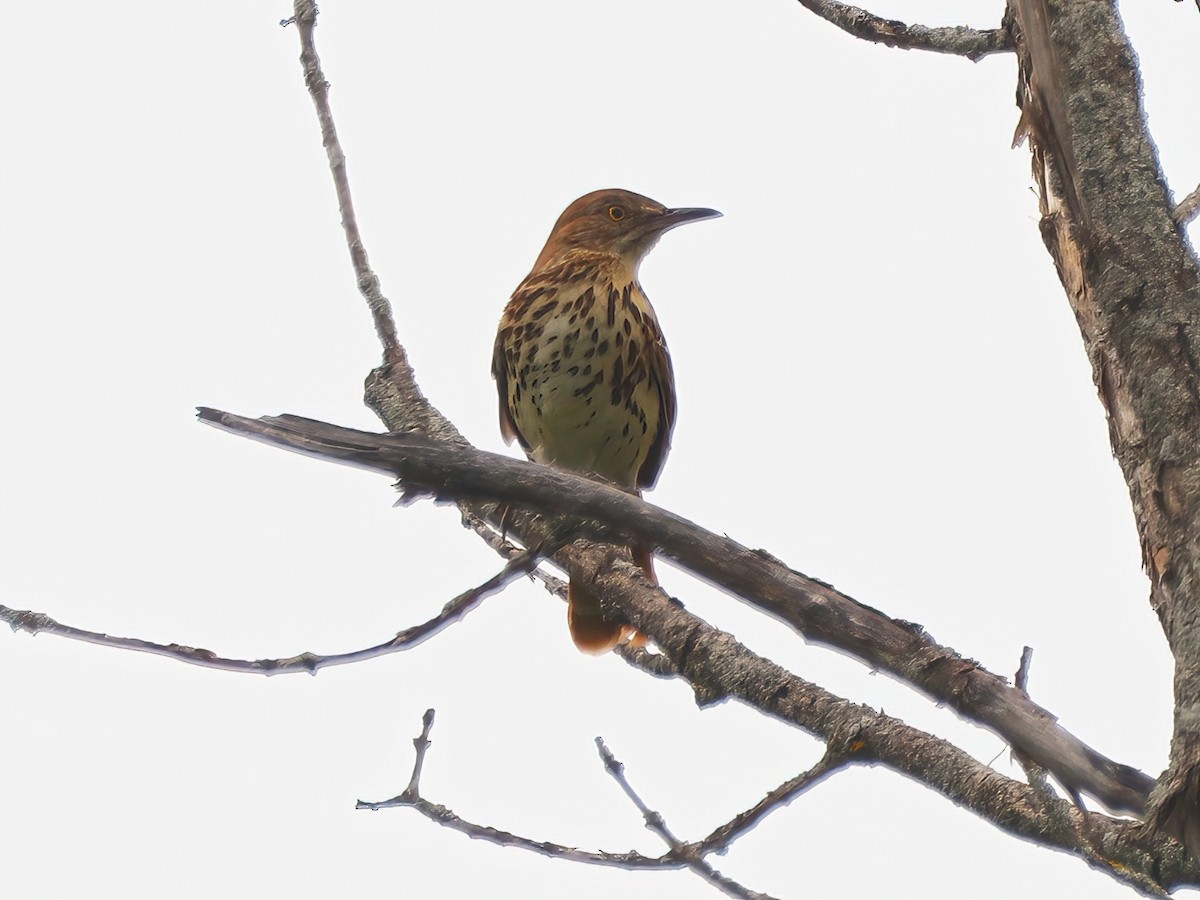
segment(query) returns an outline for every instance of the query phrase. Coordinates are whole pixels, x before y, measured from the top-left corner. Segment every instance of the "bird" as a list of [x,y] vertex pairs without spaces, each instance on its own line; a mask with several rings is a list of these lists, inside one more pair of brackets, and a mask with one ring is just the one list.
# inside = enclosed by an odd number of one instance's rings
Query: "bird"
[[[721,217],[716,210],[696,207],[672,208],[627,190],[606,189],[590,192],[571,203],[558,218],[532,269],[513,293],[502,314],[495,341],[492,368],[498,391],[500,432],[508,444],[516,439],[531,461],[595,477],[638,495],[656,484],[670,447],[677,406],[672,364],[658,319],[638,279],[640,263],[666,231],[686,223]],[[568,626],[575,645],[584,652],[602,654],[636,633],[630,627],[604,618],[598,596],[574,578],[568,588]],[[654,584],[651,550],[633,546],[633,558]]]

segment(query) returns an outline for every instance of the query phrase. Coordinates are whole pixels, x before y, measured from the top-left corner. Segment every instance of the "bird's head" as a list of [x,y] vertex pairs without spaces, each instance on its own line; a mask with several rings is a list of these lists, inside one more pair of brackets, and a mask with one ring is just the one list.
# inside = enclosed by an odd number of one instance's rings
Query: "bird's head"
[[559,217],[535,266],[539,268],[565,252],[577,248],[620,257],[633,271],[662,234],[678,225],[722,216],[720,212],[705,208],[669,208],[651,199],[626,190],[607,189],[592,192],[572,202]]

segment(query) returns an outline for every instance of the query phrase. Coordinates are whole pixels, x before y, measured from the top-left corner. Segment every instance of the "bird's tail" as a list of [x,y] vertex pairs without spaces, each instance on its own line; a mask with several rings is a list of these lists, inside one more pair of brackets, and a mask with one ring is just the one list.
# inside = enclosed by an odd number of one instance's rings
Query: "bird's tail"
[[[568,588],[568,624],[572,639],[579,650],[587,653],[600,654],[607,652],[627,639],[636,646],[644,645],[645,637],[631,626],[604,618],[599,597],[589,589],[571,579]],[[635,563],[639,565],[651,583],[658,584],[653,567],[653,554],[648,548],[637,546],[631,548]]]

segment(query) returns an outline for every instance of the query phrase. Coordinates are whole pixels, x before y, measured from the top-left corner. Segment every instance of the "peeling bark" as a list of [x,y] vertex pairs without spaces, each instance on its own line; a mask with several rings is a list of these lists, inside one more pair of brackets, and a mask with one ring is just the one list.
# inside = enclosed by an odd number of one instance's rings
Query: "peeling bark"
[[1198,364],[1200,357],[1200,268],[1173,216],[1168,190],[1145,121],[1137,62],[1111,0],[1016,0],[1022,128],[1029,137],[1042,214],[1041,231],[1081,330],[1099,395],[1107,414],[1111,445],[1128,485],[1150,585],[1150,601],[1159,618],[1176,664],[1174,683],[1175,706],[1170,765],[1152,797],[1150,824],[1183,840],[1193,854],[1200,855],[1200,415]]

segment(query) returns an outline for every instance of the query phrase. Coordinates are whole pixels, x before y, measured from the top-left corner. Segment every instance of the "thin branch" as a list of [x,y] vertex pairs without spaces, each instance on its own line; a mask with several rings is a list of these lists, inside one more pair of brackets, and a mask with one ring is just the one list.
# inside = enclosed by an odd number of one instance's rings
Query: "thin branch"
[[1033,653],[1033,648],[1029,646],[1024,646],[1019,664],[1018,670],[1015,674],[1015,688],[1028,696],[1027,686],[1029,674]]
[[706,862],[693,845],[685,844],[670,831],[663,816],[658,812],[649,808],[626,779],[623,764],[615,758],[602,739],[597,736],[595,743],[607,771],[643,816],[647,827],[661,838],[668,845],[670,857],[684,860],[690,870],[703,880],[729,896],[746,900],[774,900],[769,895],[753,891],[723,875]]
[[[1050,784],[1047,770],[1040,766],[1015,749],[1013,755],[1021,766],[1045,815],[1056,829],[1073,832],[1080,847],[1094,858],[1100,857],[1101,853],[1093,842],[1093,836],[1083,827],[1084,819],[1071,816],[1072,807],[1061,802],[1055,794]],[[1153,879],[1141,873],[1128,872],[1129,882],[1144,895],[1154,897],[1166,897],[1170,894]],[[1015,679],[1017,689],[1027,694],[1033,650],[1030,646],[1024,646]],[[1082,799],[1078,793],[1066,786],[1075,810],[1086,812]]]
[[[524,552],[521,548],[507,540],[486,521],[468,510],[464,510],[462,516],[464,527],[475,531],[487,545],[505,559],[511,559]],[[567,597],[567,582],[542,568],[534,568],[528,574],[542,585],[547,592],[566,603]]]
[[[1149,832],[1139,824],[1075,808],[1065,800],[1052,799],[1053,815],[1047,811],[1041,797],[1028,785],[994,771],[946,740],[916,729],[893,717],[841,698],[753,653],[731,637],[698,620],[668,600],[662,599],[645,622],[655,625],[660,617],[679,621],[665,629],[649,628],[656,641],[667,643],[663,651],[681,661],[681,677],[694,684],[701,704],[728,698],[737,699],[766,714],[796,724],[845,753],[847,762],[882,765],[930,788],[1010,834],[1070,853],[1095,869],[1150,896],[1181,886],[1200,886],[1200,865],[1177,842]],[[719,680],[721,691],[711,688]]]
[[[734,696],[773,716],[816,732],[847,728],[846,722],[824,716],[813,698],[803,703],[805,684],[679,608],[618,560],[615,565],[610,550],[586,541],[577,541],[569,553],[558,555],[572,576],[592,579],[605,603],[613,603],[661,647],[683,679],[691,683],[700,701]],[[1029,787],[990,772],[953,746],[914,729],[899,746],[892,746],[895,767],[1005,829],[1048,846],[1057,846],[1091,860],[1092,851],[1079,848],[1073,836],[1050,831],[1027,804]],[[1138,826],[1087,813],[1089,827],[1105,845],[1104,859],[1095,864],[1122,881],[1150,877],[1167,887],[1200,881],[1195,861],[1181,855],[1179,846],[1145,833]],[[386,364],[368,376],[365,401],[393,433],[416,430],[449,443],[465,443],[460,433],[423,395],[405,358],[399,354],[385,358]],[[972,680],[970,662],[920,654],[913,661],[915,669],[951,669],[951,696],[964,696],[968,688],[982,688],[983,697],[991,699],[994,686]],[[527,544],[545,529],[539,518],[523,513],[513,518],[515,527]],[[463,501],[459,506],[497,525],[496,507]],[[956,759],[965,769],[943,782],[944,767]],[[877,759],[887,763],[886,741],[873,748]],[[1105,773],[1107,760],[1092,760],[1084,753],[1085,762],[1097,763]],[[311,9],[311,4],[298,0],[296,10]],[[932,759],[938,770],[917,764]],[[920,684],[919,670],[906,678]],[[934,746],[918,745],[923,740],[934,741]]]
[[[648,651],[645,647],[628,641],[615,646],[613,652],[620,656],[628,665],[655,677],[664,678],[679,677],[678,669],[665,654]],[[464,509],[462,516],[464,527],[475,531],[485,543],[503,557],[507,559],[518,553],[520,549],[505,539],[487,521]],[[530,572],[530,577],[541,583],[545,590],[565,603],[567,599],[567,582],[540,567]]]
[[314,104],[333,180],[346,241],[359,291],[365,299],[383,350],[384,365],[370,374],[367,383],[367,396],[380,398],[374,405],[369,398],[367,403],[378,413],[377,402],[384,402],[394,411],[403,411],[403,422],[395,421],[388,424],[394,430],[418,431],[437,439],[452,442],[465,440],[456,428],[426,398],[417,383],[405,349],[399,339],[390,302],[382,293],[379,279],[371,268],[356,218],[346,167],[346,158],[337,135],[328,95],[329,84],[322,70],[315,43],[315,28],[318,11],[314,0],[294,0],[292,17],[280,23],[285,26],[295,25],[300,36],[302,68],[306,87]]
[[827,750],[819,762],[808,770],[776,787],[755,805],[714,830],[695,845],[699,853],[724,852],[735,841],[756,827],[769,814],[788,805],[795,798],[821,782],[850,762],[850,757]]
[[[1057,798],[1050,784],[1047,769],[1039,765],[1018,749],[1014,748],[1011,754],[1025,773],[1028,783],[1034,790],[1044,809],[1049,815],[1054,815],[1062,808],[1054,802]],[[1015,687],[1028,697],[1028,682],[1033,654],[1032,646],[1024,646],[1015,679]],[[1085,809],[1081,796],[1077,792],[1065,787],[1075,806],[1080,809]],[[1070,825],[1068,821],[1060,817],[1060,823]]]
[[[1009,832],[1051,848],[1064,850],[1147,896],[1161,897],[1164,889],[1200,885],[1200,867],[1166,839],[1150,833],[1138,824],[1076,809],[1064,800],[1051,800],[1059,807],[1050,815],[1029,786],[992,771],[944,739],[919,731],[899,720],[834,695],[742,650],[755,660],[753,672],[739,672],[746,662],[720,658],[714,662],[748,681],[746,686],[768,695],[806,721],[837,750],[826,770],[822,762],[799,778],[810,786],[848,762],[883,764],[932,788]],[[386,801],[357,801],[357,809],[411,808],[437,823],[471,837],[564,860],[629,869],[681,869],[689,863],[673,849],[657,859],[637,853],[594,852],[543,841],[537,841],[467,821],[451,811],[420,796],[420,778],[433,720],[427,711],[421,735],[413,742],[418,755],[406,791]],[[738,644],[733,639],[700,622],[693,631],[696,655],[723,657]],[[718,850],[723,826],[703,841],[682,846],[687,853],[701,854]]]
[[293,18],[284,24],[295,24],[300,35],[301,51],[300,59],[306,86],[315,106],[338,201],[339,211],[359,291],[365,299],[383,350],[384,365],[376,373],[386,378],[398,404],[408,411],[408,427],[446,441],[463,440],[455,427],[431,405],[418,386],[405,349],[400,342],[390,303],[382,292],[379,279],[370,267],[365,247],[357,222],[346,167],[346,158],[337,135],[328,96],[329,84],[322,70],[315,44],[317,9],[314,0],[295,0]]
[[536,853],[547,857],[571,862],[635,870],[679,870],[687,867],[684,862],[667,857],[652,857],[632,851],[624,852],[588,851],[548,841],[538,841],[488,826],[477,824],[462,818],[446,807],[429,801],[421,797],[410,798],[400,795],[392,799],[378,802],[357,801],[356,808],[374,810],[401,807],[413,809],[435,823],[461,833],[468,837],[506,847],[511,847]]
[[314,102],[331,173],[333,177],[343,226],[359,288],[370,308],[378,337],[384,349],[385,359],[402,350],[388,300],[381,292],[379,280],[370,268],[366,251],[356,220],[346,166],[346,159],[339,142],[328,96],[329,83],[324,76],[316,50],[314,33],[317,14],[316,4],[310,0],[299,0],[295,4],[293,18],[282,24],[294,24],[299,32],[302,51],[300,57],[305,83]]
[[[1040,765],[1015,747],[1011,753],[1025,773],[1029,784],[1035,791],[1048,812],[1056,808],[1050,802],[1057,799],[1050,785],[1047,768]],[[1015,679],[1015,688],[1027,697],[1029,696],[1028,684],[1034,648],[1024,645]],[[1064,788],[1077,808],[1084,809],[1085,807],[1079,792],[1064,784]]]
[[901,21],[885,19],[860,8],[833,0],[798,0],[802,5],[820,17],[857,38],[899,49],[915,49],[961,56],[976,61],[990,54],[1014,51],[1014,44],[1011,33],[1005,28],[978,30],[964,26],[944,27],[929,27],[917,24],[909,25]]
[[1177,204],[1173,211],[1172,216],[1176,224],[1181,228],[1189,224],[1200,212],[1200,186],[1197,186],[1193,191]]
[[7,622],[14,631],[22,630],[34,635],[44,633],[104,646],[158,655],[198,666],[245,674],[271,675],[301,673],[315,674],[322,668],[355,663],[414,648],[463,617],[485,598],[499,591],[516,579],[533,571],[546,552],[553,553],[558,547],[537,547],[517,553],[495,576],[450,600],[437,615],[425,622],[402,630],[389,640],[374,646],[341,654],[324,655],[305,652],[289,658],[253,660],[226,658],[204,649],[175,644],[162,644],[139,639],[114,636],[64,625],[41,613],[11,609],[0,604],[0,621]]
[[[678,670],[665,654],[650,652],[643,646],[636,646],[631,642],[624,642],[613,649],[627,664],[655,677],[666,678],[678,676]],[[486,521],[467,509],[461,514],[464,527],[475,531],[485,543],[501,556],[508,559],[519,553],[520,549],[507,540]],[[567,599],[567,582],[540,567],[530,571],[530,577],[541,583],[545,590],[565,603]]]
[[[1045,804],[1056,797],[1048,782],[1046,768],[1039,765],[1015,747],[1011,755],[1015,758],[1025,772],[1028,781]],[[1015,679],[1015,688],[1028,698],[1028,681],[1034,648],[1024,645]],[[1080,809],[1084,806],[1075,793],[1072,798]]]
[[[1049,732],[1055,739],[1032,754],[1035,758],[1062,755],[1063,748],[1055,745],[1065,739],[1067,755],[1072,757],[1070,782],[1080,783],[1111,806],[1141,806],[1150,779],[1132,769],[1115,765],[1068,735],[1040,707],[1013,709],[1001,680],[933,643],[917,628],[908,629],[910,639],[898,642],[900,657],[908,656],[908,665],[882,666],[966,715],[1006,735],[1032,729],[1033,734],[1009,742],[1023,745],[1047,737],[1038,731]],[[400,357],[372,373],[367,382],[367,403],[393,431],[419,431],[454,444],[462,441],[461,433],[424,398],[406,361]],[[840,627],[855,620],[836,601],[847,599],[808,579],[813,591],[799,595],[812,602],[812,614],[790,622],[808,638],[835,634]],[[612,594],[627,599],[626,611],[635,610],[639,602],[659,597],[636,578],[610,565],[605,580],[613,586]],[[603,548],[577,543],[565,562],[574,573],[594,575],[607,560]],[[320,114],[332,121],[314,51],[306,61],[306,80]],[[686,674],[700,696],[719,696],[723,688],[673,662],[671,667]],[[296,17],[305,29],[305,46],[311,48],[314,7],[306,0],[296,0]],[[849,15],[852,21],[859,12],[842,4],[818,3],[815,10],[835,19]],[[332,163],[344,158],[333,131],[321,125]],[[796,608],[795,596],[770,611],[781,618]],[[495,512],[463,502],[481,521]],[[525,517],[523,536],[536,532],[538,522]],[[878,21],[881,41],[895,28]],[[349,194],[348,182],[337,181],[339,198]],[[352,214],[352,206],[339,200],[344,214]],[[348,232],[352,258],[356,258],[352,232]],[[999,710],[990,707],[999,698]],[[335,181],[339,170],[334,166]]]
[[576,862],[629,869],[677,870],[686,867],[686,862],[665,856],[656,858],[634,852],[612,853],[603,851],[591,852],[550,842],[532,840],[494,828],[473,823],[460,817],[444,806],[431,802],[420,796],[420,779],[426,754],[430,745],[429,737],[436,712],[430,708],[423,717],[423,727],[421,733],[413,742],[416,751],[413,770],[408,785],[400,795],[384,801],[356,801],[356,808],[374,810],[401,807],[413,809],[435,822],[471,837],[497,844],[531,851],[553,858]]
[[[551,511],[567,518],[573,531],[627,544],[635,538],[655,547],[685,568],[791,626],[809,642],[825,644],[894,675],[970,719],[989,728],[1054,773],[1067,786],[1085,791],[1113,809],[1140,812],[1154,780],[1137,770],[1109,760],[1068,733],[1051,714],[1000,678],[934,641],[920,626],[895,620],[817,580],[795,571],[764,551],[750,549],[636,497],[584,477],[464,446],[446,444],[418,435],[377,435],[292,416],[250,419],[202,407],[201,419],[233,432],[302,453],[400,477],[406,492],[428,491],[436,498],[469,502],[483,499],[509,505],[515,516],[522,506]],[[577,565],[578,545],[556,557],[574,576],[593,581],[610,575],[617,555],[611,548],[585,567]],[[638,629],[663,643],[630,609],[624,609]]]
[[673,870],[688,868],[729,896],[751,900],[774,900],[769,895],[752,891],[718,872],[703,860],[702,844],[685,844],[671,833],[661,815],[648,808],[625,779],[622,766],[597,737],[597,744],[606,768],[642,813],[649,827],[667,843],[669,851],[660,857],[650,857],[633,851],[620,853],[601,851],[586,851],[546,841],[537,841],[491,827],[469,822],[445,807],[427,800],[420,795],[420,780],[426,755],[431,744],[429,739],[436,712],[431,708],[423,715],[421,732],[414,740],[414,766],[407,786],[401,794],[384,801],[356,801],[356,808],[375,810],[400,807],[412,808],[439,824],[476,839],[527,850],[557,859],[636,870]]
[[607,747],[602,737],[595,737],[595,743],[607,773],[615,780],[623,792],[637,808],[642,815],[647,828],[656,834],[665,842],[672,853],[682,859],[684,843],[671,832],[661,814],[649,808],[632,787],[624,775],[624,766]]
[[431,744],[429,737],[434,721],[436,711],[432,707],[425,712],[422,720],[422,732],[413,741],[415,753],[413,768],[409,783],[402,795],[414,798],[419,796],[419,783],[426,754]]

